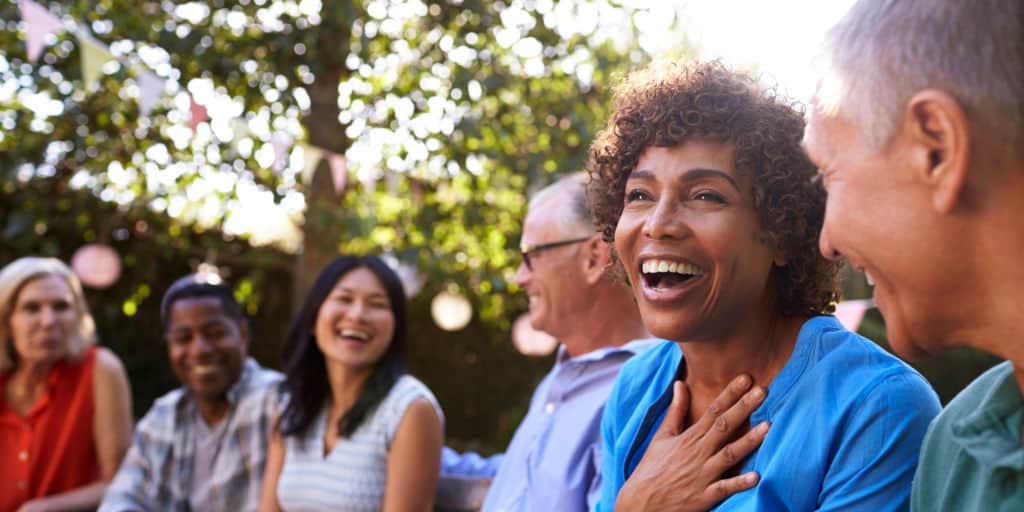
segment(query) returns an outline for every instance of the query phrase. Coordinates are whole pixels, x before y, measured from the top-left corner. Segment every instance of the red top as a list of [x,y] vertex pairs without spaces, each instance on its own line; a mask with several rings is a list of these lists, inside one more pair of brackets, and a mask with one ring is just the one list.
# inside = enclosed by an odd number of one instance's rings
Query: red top
[[8,376],[0,373],[0,476],[0,512],[14,511],[27,500],[69,491],[101,480],[101,471],[93,434],[94,403],[93,374],[96,350],[93,346],[79,362],[69,363],[62,360],[54,366],[47,380],[47,388],[42,396],[23,418],[2,399]]

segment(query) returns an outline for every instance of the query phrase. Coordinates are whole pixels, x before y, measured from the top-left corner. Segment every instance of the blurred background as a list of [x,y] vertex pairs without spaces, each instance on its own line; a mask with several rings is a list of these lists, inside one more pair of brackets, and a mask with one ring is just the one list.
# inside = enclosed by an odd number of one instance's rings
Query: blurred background
[[[655,58],[717,58],[757,73],[790,95],[805,99],[813,89],[812,66],[815,43],[851,2],[747,1],[644,2],[581,0],[372,0],[48,1],[0,0],[0,265],[30,253],[71,261],[83,278],[102,342],[123,357],[132,381],[135,414],[141,416],[156,397],[174,387],[161,337],[158,308],[163,290],[180,275],[199,270],[218,273],[232,285],[255,325],[252,354],[265,364],[279,367],[279,346],[292,313],[320,267],[339,252],[385,253],[399,270],[411,295],[411,370],[434,390],[446,412],[448,444],[489,453],[503,449],[526,410],[530,392],[552,363],[551,343],[520,327],[513,345],[513,327],[527,303],[511,279],[519,262],[519,231],[528,195],[565,173],[582,169],[588,145],[609,111],[611,88],[622,74]],[[996,359],[965,349],[915,363],[946,401]],[[858,318],[859,331],[886,347],[884,325],[876,309]],[[843,275],[844,299],[866,299],[872,292],[862,276],[846,269]]]

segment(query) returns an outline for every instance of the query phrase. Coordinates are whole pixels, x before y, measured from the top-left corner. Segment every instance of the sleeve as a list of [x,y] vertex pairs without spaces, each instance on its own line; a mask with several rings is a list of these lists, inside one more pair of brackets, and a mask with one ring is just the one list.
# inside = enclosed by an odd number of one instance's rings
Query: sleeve
[[123,460],[119,469],[109,484],[97,512],[141,512],[150,510],[148,504],[155,503],[156,497],[152,489],[155,481],[154,472],[154,460],[149,432],[156,422],[152,411],[140,421],[136,428],[131,445]]
[[441,468],[441,474],[467,478],[493,478],[497,471],[504,457],[502,453],[496,454],[489,457],[484,457],[474,452],[460,453],[444,445],[442,449]]
[[623,378],[621,373],[613,387],[603,412],[600,426],[601,434],[601,448],[598,458],[600,472],[595,485],[599,486],[598,501],[593,506],[593,510],[600,512],[611,512],[614,508],[616,498],[621,485],[616,476],[619,464],[615,455],[615,447],[618,435],[618,428],[616,418],[616,413],[622,390]]
[[459,453],[446,446],[442,450],[441,471],[435,505],[445,509],[472,510],[479,509],[504,456],[500,453],[486,458],[474,452]]
[[819,500],[818,511],[862,511],[875,512],[908,510],[911,487],[923,439],[930,423],[941,409],[935,392],[919,374],[904,373],[887,377],[867,393],[855,407],[855,414],[849,418],[844,428],[843,440],[833,459],[839,463],[833,464],[826,474]]
[[418,399],[424,398],[432,405],[443,425],[444,421],[444,414],[438,402],[432,392],[423,384],[413,377],[407,375],[400,378],[393,386],[382,407],[386,411],[385,426],[386,444],[389,448],[409,406]]

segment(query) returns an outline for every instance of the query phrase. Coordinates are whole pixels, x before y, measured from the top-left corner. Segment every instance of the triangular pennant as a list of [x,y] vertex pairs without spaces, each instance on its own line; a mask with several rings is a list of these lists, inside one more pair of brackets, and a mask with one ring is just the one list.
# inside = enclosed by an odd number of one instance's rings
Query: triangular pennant
[[393,171],[389,171],[386,176],[386,183],[389,195],[395,198],[398,194],[398,187],[400,179],[399,174]]
[[149,71],[143,70],[138,74],[139,94],[139,103],[140,113],[143,117],[147,116],[151,111],[164,92],[165,85],[165,81]]
[[114,57],[103,44],[84,33],[79,33],[78,37],[82,59],[82,74],[86,89],[91,90],[97,86],[102,73],[103,66],[108,62],[114,59]]
[[189,96],[190,100],[190,125],[194,133],[199,124],[209,119],[206,107],[196,102],[194,97],[190,94]]
[[45,8],[30,0],[19,0],[20,15],[25,23],[27,56],[31,62],[36,62],[44,49],[46,37],[62,28],[60,20]]
[[274,151],[274,161],[272,165],[273,170],[282,170],[287,165],[288,155],[288,150],[291,144],[291,140],[288,136],[278,133],[276,133],[270,136],[270,142]]
[[239,139],[249,135],[251,133],[249,127],[248,122],[245,120],[240,118],[236,118],[231,120],[230,125],[232,131],[234,135],[234,140],[239,140]]
[[868,299],[863,300],[852,300],[839,302],[836,306],[835,316],[846,329],[856,332],[867,310],[873,306],[873,302]]
[[347,177],[347,162],[345,156],[341,154],[329,154],[328,159],[333,183],[336,194],[341,195],[345,188]]
[[421,206],[423,202],[424,196],[424,189],[418,179],[410,178],[409,188],[411,197],[415,206]]
[[307,144],[302,144],[304,164],[302,174],[302,182],[307,185],[311,183],[316,169],[324,155],[324,150]]

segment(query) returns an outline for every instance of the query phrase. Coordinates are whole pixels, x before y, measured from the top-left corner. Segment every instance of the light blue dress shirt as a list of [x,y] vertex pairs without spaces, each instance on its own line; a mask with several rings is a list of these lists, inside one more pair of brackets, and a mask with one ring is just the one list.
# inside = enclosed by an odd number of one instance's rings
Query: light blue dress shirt
[[571,359],[561,346],[554,366],[535,390],[528,413],[517,429],[505,454],[485,459],[474,453],[459,454],[445,447],[442,459],[442,487],[445,476],[472,477],[494,477],[483,506],[483,511],[576,511],[594,509],[601,487],[600,420],[608,395],[621,367],[629,358],[656,343],[652,338],[633,341],[619,347],[605,347]]
[[[790,359],[768,387],[766,399],[750,418],[752,427],[767,419],[772,425],[762,445],[744,461],[742,471],[757,471],[761,481],[753,488],[726,499],[715,511],[854,511],[875,512],[907,510],[911,485],[921,445],[928,425],[941,409],[936,394],[920,374],[867,339],[844,329],[833,316],[820,316],[809,319],[802,327]],[[672,381],[685,377],[686,366],[677,343],[665,342],[626,363],[608,401],[602,424],[606,457],[603,469],[604,485],[599,510],[611,511],[620,488],[642,458],[670,403]]]

